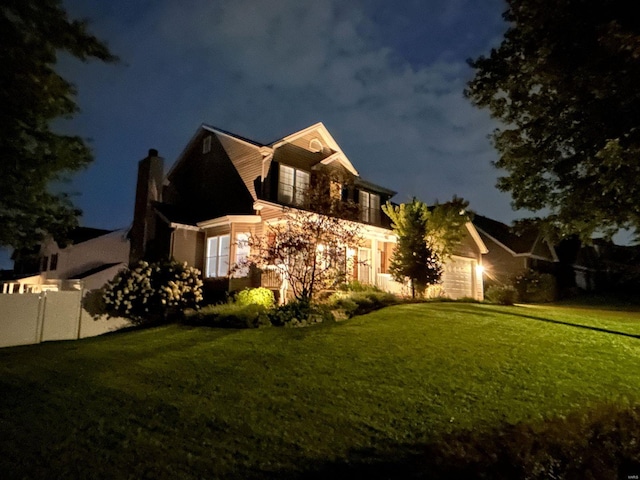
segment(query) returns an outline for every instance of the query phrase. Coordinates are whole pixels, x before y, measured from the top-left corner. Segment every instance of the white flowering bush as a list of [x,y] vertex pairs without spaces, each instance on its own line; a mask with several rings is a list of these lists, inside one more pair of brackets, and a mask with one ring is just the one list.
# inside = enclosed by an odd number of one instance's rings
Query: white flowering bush
[[197,308],[202,299],[202,283],[199,270],[191,267],[186,264],[173,261],[167,261],[152,263],[143,261],[121,272],[105,286],[103,297],[106,308],[110,316],[118,316],[127,318],[137,324],[149,323],[162,320],[167,320],[170,316],[181,313],[188,308]]

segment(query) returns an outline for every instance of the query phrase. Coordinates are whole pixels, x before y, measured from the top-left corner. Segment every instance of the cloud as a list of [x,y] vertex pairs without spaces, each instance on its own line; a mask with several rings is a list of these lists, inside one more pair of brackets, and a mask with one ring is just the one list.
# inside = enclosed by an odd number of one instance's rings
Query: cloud
[[[96,138],[95,177],[111,181],[114,175],[133,177],[120,202],[133,205],[135,162],[151,147],[159,148],[170,163],[176,157],[200,123],[208,123],[260,141],[271,141],[322,120],[364,178],[399,191],[398,202],[414,195],[428,201],[449,199],[454,193],[469,199],[491,216],[491,205],[502,212],[498,218],[508,215],[508,198],[493,189],[497,172],[489,164],[496,157],[486,137],[494,127],[487,114],[473,108],[462,96],[463,85],[472,74],[465,62],[467,55],[456,54],[460,41],[468,41],[469,12],[476,8],[471,0],[403,2],[399,7],[382,1],[317,0],[223,1],[197,0],[150,2],[144,11],[124,0],[115,0],[111,9],[101,5],[101,16],[92,20],[98,32],[129,65],[91,70],[71,68],[79,86],[84,114],[78,119],[87,135]],[[86,192],[98,210],[108,194],[102,185]],[[446,41],[425,37],[431,31],[446,32]],[[407,50],[406,38],[421,42]],[[415,51],[424,49],[422,58]]]

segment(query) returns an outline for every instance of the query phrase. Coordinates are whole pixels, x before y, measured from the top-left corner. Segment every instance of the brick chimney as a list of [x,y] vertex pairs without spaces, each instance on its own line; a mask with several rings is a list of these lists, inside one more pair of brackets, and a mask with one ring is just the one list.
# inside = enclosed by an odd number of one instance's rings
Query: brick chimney
[[146,158],[139,161],[133,223],[130,233],[131,248],[130,253],[130,263],[134,263],[144,258],[148,242],[154,239],[156,231],[156,218],[151,202],[162,201],[162,190],[164,174],[163,158],[159,157],[157,149],[150,149]]

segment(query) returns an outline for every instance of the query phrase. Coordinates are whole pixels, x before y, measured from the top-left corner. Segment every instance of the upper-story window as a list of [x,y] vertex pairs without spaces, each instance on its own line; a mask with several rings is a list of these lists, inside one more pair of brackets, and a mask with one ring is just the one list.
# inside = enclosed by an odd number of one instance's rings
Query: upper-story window
[[361,221],[368,223],[376,224],[380,223],[380,198],[378,194],[368,192],[360,190],[359,193],[360,217]]
[[283,203],[297,205],[302,205],[304,202],[307,190],[308,192],[310,173],[285,165],[281,164],[279,174],[278,200]]
[[210,134],[203,139],[202,148],[202,153],[205,154],[210,152],[211,150],[211,144],[212,138]]

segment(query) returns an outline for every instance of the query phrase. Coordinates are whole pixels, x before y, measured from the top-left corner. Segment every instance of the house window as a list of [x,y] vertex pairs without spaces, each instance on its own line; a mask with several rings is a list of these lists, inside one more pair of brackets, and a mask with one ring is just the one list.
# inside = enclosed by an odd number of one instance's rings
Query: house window
[[57,268],[58,259],[58,255],[57,253],[51,255],[50,264],[49,268],[51,271],[55,271]]
[[[247,259],[250,253],[249,237],[249,233],[236,233],[236,239],[235,264],[240,265],[244,263]],[[236,270],[234,277],[244,277],[248,275],[249,271],[248,267],[246,265]]]
[[48,265],[48,257],[46,256],[41,259],[41,271],[47,271]]
[[286,165],[281,164],[280,167],[279,177],[278,200],[282,203],[297,205],[302,205],[305,199],[305,195],[308,189],[309,183],[309,173]]
[[202,153],[205,154],[210,152],[211,150],[211,136],[209,135],[203,139],[202,149]]
[[361,215],[361,219],[363,222],[376,224],[380,223],[380,197],[376,194],[364,191],[359,191],[359,200]]
[[343,190],[343,186],[340,182],[333,180],[331,180],[330,185],[330,197],[332,200],[336,200],[338,201],[343,200],[343,195],[344,197]]
[[230,234],[207,238],[207,249],[205,267],[205,273],[207,278],[227,276],[229,271],[229,256]]

